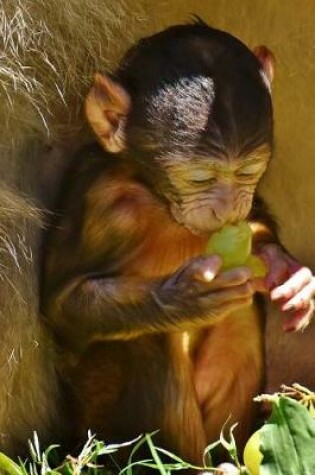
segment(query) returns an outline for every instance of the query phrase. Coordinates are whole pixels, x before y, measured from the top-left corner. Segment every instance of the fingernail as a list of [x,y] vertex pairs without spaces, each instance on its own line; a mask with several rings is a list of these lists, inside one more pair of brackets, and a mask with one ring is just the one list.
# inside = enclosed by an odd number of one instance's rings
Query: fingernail
[[306,329],[309,324],[309,321],[304,321],[302,320],[296,327],[296,331],[298,331],[302,332]]
[[213,264],[217,266],[221,266],[222,264],[222,259],[219,254],[215,254],[210,256],[212,264]]
[[284,311],[288,311],[289,312],[295,310],[296,310],[296,309],[295,305],[291,304],[286,304],[282,306],[282,310]]
[[282,296],[281,292],[277,291],[272,291],[270,295],[271,299],[274,300],[275,300],[281,297]]
[[208,270],[203,273],[203,277],[204,281],[209,282],[210,282],[214,279],[215,275],[214,273]]

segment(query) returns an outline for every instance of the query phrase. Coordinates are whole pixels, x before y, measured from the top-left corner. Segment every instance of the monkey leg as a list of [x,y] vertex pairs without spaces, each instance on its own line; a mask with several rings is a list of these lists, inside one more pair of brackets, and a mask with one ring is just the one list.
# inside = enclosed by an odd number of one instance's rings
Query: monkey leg
[[257,306],[253,305],[230,315],[215,326],[205,331],[195,354],[194,369],[196,391],[202,414],[208,443],[212,442],[218,438],[223,427],[227,421],[227,428],[236,422],[239,422],[235,434],[240,448],[247,439],[254,422],[255,412],[253,397],[258,394],[261,389],[263,373],[263,352],[261,314]]
[[142,362],[142,368],[136,357],[130,342],[107,342],[106,344],[100,343],[94,345],[86,352],[72,375],[73,385],[77,403],[78,423],[78,434],[82,442],[86,436],[86,432],[90,429],[107,443],[121,443],[134,438],[146,431],[153,431],[158,427],[149,427],[149,421],[146,420],[147,425],[143,426],[140,421],[141,403],[145,405],[141,408],[145,411],[147,402],[142,398],[144,374],[147,370],[145,358]]
[[[85,355],[76,369],[73,378],[78,404],[77,418],[79,422],[78,432],[81,442],[85,437],[89,428],[107,443],[128,441],[144,433],[159,431],[154,437],[154,443],[176,453],[192,463],[201,464],[205,440],[200,411],[197,402],[190,364],[188,356],[183,356],[181,336],[168,337],[159,335],[154,337],[144,337],[124,342],[111,342],[96,344]],[[122,456],[118,458],[119,462],[125,463],[130,450],[121,451]],[[144,455],[140,453],[136,457]]]
[[165,386],[165,407],[163,428],[167,438],[167,446],[175,453],[179,455],[186,461],[199,466],[203,465],[203,455],[206,445],[206,435],[204,429],[202,417],[197,399],[196,390],[194,382],[193,369],[189,353],[185,349],[183,337],[183,333],[173,333],[168,336],[171,359],[171,364],[168,370],[167,379]]

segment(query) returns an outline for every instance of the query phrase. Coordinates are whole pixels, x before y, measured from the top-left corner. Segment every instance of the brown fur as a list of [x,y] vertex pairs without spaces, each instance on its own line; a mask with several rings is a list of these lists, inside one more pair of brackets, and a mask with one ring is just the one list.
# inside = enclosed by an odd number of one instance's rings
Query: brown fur
[[[126,333],[121,332],[107,335],[101,332],[90,341],[88,334],[84,335],[86,351],[74,358],[71,352],[62,354],[64,376],[73,389],[74,413],[72,417],[77,421],[79,440],[83,439],[89,428],[107,441],[123,441],[137,436],[145,431],[151,432],[160,428],[160,443],[196,464],[202,464],[202,455],[207,444],[217,439],[224,424],[231,416],[228,425],[241,420],[238,431],[240,443],[244,443],[252,426],[254,413],[251,398],[260,391],[263,374],[263,360],[261,318],[254,305],[231,315],[214,318],[210,315],[203,323],[192,317],[180,324],[170,325],[167,331],[160,332],[149,326],[142,330],[130,327]],[[102,295],[102,283],[87,277],[93,270],[93,262],[97,262],[98,272],[108,272],[108,263],[101,258],[109,247],[109,236],[115,236],[113,244],[116,250],[124,245],[123,257],[115,262],[115,272],[125,283],[125,291],[116,292],[113,297],[116,305],[132,304],[141,305],[147,294],[147,287],[152,280],[166,278],[190,259],[204,253],[207,237],[198,237],[172,219],[164,206],[141,184],[135,180],[128,168],[112,159],[112,164],[93,181],[77,195],[70,187],[64,217],[50,233],[43,306],[46,317],[55,325],[62,341],[64,335],[70,339],[75,327],[81,325],[82,320],[72,323],[66,309],[71,309],[71,303],[89,301],[89,291]],[[77,287],[83,289],[77,296],[70,297]],[[85,271],[78,271],[78,255]],[[81,176],[79,171],[72,183],[78,183]],[[76,231],[76,244],[72,239],[74,227]],[[128,319],[127,312],[116,317]],[[82,208],[83,215],[77,215]],[[106,338],[106,345],[100,342]]]
[[[0,113],[1,117],[0,138],[0,225],[1,287],[0,418],[0,448],[10,454],[22,454],[35,429],[43,445],[49,442],[58,442],[65,429],[60,429],[62,407],[59,402],[59,392],[56,371],[55,350],[49,335],[42,324],[38,309],[38,265],[45,213],[36,211],[53,205],[60,179],[74,150],[85,140],[84,123],[81,104],[94,71],[108,67],[119,54],[119,48],[132,39],[132,26],[142,8],[133,5],[133,12],[126,12],[123,2],[75,0],[67,2],[56,0],[48,3],[38,0],[27,2],[16,0],[2,0],[0,4],[1,61],[0,70]],[[119,46],[112,35],[119,30],[125,19],[129,25]],[[81,15],[87,8],[89,15]]]
[[[272,0],[242,1],[242,7],[227,0],[209,3],[205,0],[166,2],[119,1],[57,0],[46,2],[42,0],[2,0],[0,7],[1,51],[0,84],[0,112],[2,120],[0,130],[1,157],[0,164],[1,187],[0,208],[1,262],[2,351],[1,356],[0,416],[1,448],[11,453],[20,451],[19,440],[23,446],[35,427],[41,437],[51,434],[51,425],[56,426],[54,394],[56,390],[55,371],[50,364],[51,348],[47,349],[46,338],[33,352],[25,351],[29,341],[37,340],[42,332],[38,316],[37,264],[42,232],[41,220],[34,213],[34,207],[50,207],[54,201],[60,178],[74,149],[84,141],[85,127],[80,107],[93,73],[111,66],[127,43],[133,41],[133,31],[139,37],[170,22],[184,21],[193,10],[216,26],[233,32],[248,43],[266,42],[273,48],[279,61],[275,89],[277,136],[277,156],[264,182],[263,192],[280,218],[285,244],[306,263],[314,266],[314,223],[312,206],[304,206],[313,199],[313,151],[314,122],[309,120],[315,99],[309,95],[314,75],[314,55],[313,0],[308,0],[299,10],[294,3],[286,6]],[[272,315],[267,348],[271,390],[276,390],[280,382],[299,381],[310,386],[315,384],[313,374],[314,361],[312,347],[315,326],[301,335],[283,335],[280,315]],[[12,348],[19,348],[19,363],[12,364]],[[309,231],[301,236],[296,228]],[[87,9],[88,15],[81,14]]]

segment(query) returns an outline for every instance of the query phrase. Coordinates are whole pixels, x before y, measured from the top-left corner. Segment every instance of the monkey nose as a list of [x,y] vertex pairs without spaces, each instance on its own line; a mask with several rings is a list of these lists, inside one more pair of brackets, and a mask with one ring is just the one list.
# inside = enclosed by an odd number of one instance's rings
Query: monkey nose
[[230,221],[232,214],[233,208],[231,203],[228,199],[228,201],[219,201],[212,209],[213,214],[216,220],[223,224]]

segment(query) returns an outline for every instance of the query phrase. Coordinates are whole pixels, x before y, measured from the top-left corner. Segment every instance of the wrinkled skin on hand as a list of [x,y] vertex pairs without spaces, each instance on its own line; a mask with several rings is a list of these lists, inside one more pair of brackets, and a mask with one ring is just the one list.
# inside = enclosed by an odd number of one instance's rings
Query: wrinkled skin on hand
[[264,279],[258,279],[255,286],[257,290],[270,293],[270,297],[273,302],[278,305],[281,310],[285,315],[285,319],[283,325],[284,331],[291,332],[301,330],[307,327],[314,313],[315,278],[310,269],[302,265],[291,256],[279,245],[274,244],[266,244],[260,247],[256,254],[264,260],[268,267],[268,273]]
[[182,306],[187,309],[192,301],[194,310],[206,315],[210,312],[211,316],[218,316],[227,314],[240,308],[251,304],[253,295],[255,290],[252,283],[252,272],[249,268],[241,266],[227,271],[221,271],[222,261],[219,256],[214,255],[210,256],[193,258],[181,267],[165,281],[159,293],[159,297],[161,301],[165,298],[180,310]]

